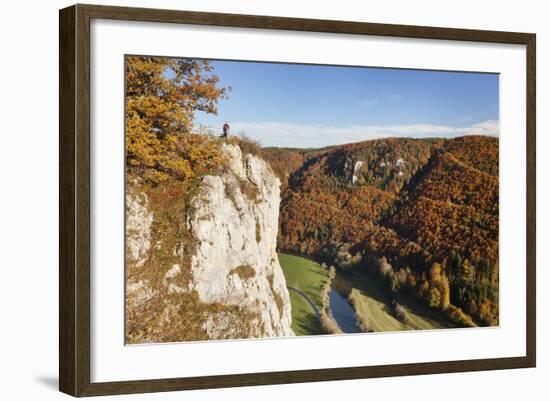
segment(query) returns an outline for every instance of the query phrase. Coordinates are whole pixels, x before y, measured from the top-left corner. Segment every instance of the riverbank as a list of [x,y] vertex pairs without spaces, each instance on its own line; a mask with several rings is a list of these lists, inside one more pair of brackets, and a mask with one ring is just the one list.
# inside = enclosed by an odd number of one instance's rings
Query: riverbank
[[321,325],[324,333],[329,334],[340,334],[344,333],[337,319],[333,310],[333,293],[332,284],[335,278],[336,274],[335,268],[332,265],[329,269],[329,278],[328,282],[324,286],[322,294],[323,304],[323,308],[321,311]]
[[297,335],[313,335],[327,333],[321,322],[323,317],[330,320],[335,329],[328,332],[335,334],[338,333],[377,332],[413,330],[440,329],[458,327],[446,315],[422,304],[407,294],[398,294],[392,297],[370,276],[358,272],[352,273],[337,272],[331,281],[329,270],[309,258],[295,254],[277,253],[289,288],[292,307],[293,329]]

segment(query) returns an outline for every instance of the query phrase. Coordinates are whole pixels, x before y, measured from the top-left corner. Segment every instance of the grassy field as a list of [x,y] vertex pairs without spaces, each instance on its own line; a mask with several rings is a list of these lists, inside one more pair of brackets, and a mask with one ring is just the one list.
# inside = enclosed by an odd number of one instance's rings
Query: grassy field
[[[286,280],[288,286],[299,289],[304,292],[320,310],[322,307],[321,290],[328,279],[328,272],[318,264],[308,259],[297,256],[282,253],[278,253],[279,260],[285,276]],[[307,335],[322,334],[321,327],[313,309],[300,295],[290,290],[290,295],[292,310],[292,328],[296,335]]]
[[403,306],[407,314],[410,325],[417,329],[437,329],[459,327],[455,324],[442,313],[420,303],[410,296],[404,295],[398,297],[397,301]]
[[366,322],[369,330],[377,332],[382,331],[393,331],[408,330],[410,328],[395,318],[392,313],[391,308],[391,302],[378,288],[372,280],[367,276],[356,276],[354,279],[354,287],[351,292],[350,299],[360,319]]
[[357,314],[366,321],[370,331],[392,331],[416,329],[435,329],[456,327],[444,314],[423,305],[409,296],[405,295],[399,296],[397,300],[405,309],[407,318],[407,325],[396,318],[392,311],[391,301],[388,297],[377,285],[373,279],[368,276],[355,274],[354,279],[354,287],[352,291],[350,299],[353,303]]

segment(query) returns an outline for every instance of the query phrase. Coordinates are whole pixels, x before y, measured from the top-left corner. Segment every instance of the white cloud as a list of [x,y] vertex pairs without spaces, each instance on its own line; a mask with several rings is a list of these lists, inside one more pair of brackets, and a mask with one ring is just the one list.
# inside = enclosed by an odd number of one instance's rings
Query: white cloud
[[381,98],[379,97],[375,97],[367,99],[366,99],[358,104],[363,107],[367,107],[380,103],[384,101],[392,101],[394,102],[403,100],[403,96],[399,94],[388,94],[390,95],[386,95]]
[[367,99],[361,102],[360,101],[360,106],[366,107],[371,106],[380,102],[380,99],[378,98],[369,98],[371,99]]
[[499,130],[499,123],[495,120],[489,120],[465,127],[456,127],[445,125],[423,124],[368,126],[351,125],[338,127],[332,126],[297,124],[278,122],[260,122],[256,123],[236,122],[231,124],[231,134],[236,135],[242,133],[259,141],[264,146],[295,147],[320,147],[388,137],[412,137],[416,138],[439,137],[452,137],[468,135],[483,135],[498,136]]
[[399,94],[391,94],[386,97],[390,100],[396,101],[400,101],[403,100],[403,96]]

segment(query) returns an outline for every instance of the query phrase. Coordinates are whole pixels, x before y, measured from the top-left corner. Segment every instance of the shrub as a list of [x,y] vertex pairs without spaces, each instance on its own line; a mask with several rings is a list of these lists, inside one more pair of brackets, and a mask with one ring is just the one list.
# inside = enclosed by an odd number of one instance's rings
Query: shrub
[[248,265],[241,265],[234,268],[230,271],[230,274],[236,274],[243,280],[249,279],[255,276],[256,272],[252,266]]
[[344,333],[342,331],[334,319],[327,313],[323,311],[322,313],[321,311],[321,316],[320,321],[323,332],[327,334],[340,334]]
[[272,288],[272,293],[276,303],[279,313],[280,317],[282,314],[282,312],[285,304],[281,296],[278,292],[273,289]]
[[471,317],[467,315],[459,308],[453,305],[449,305],[446,310],[447,314],[452,321],[461,325],[468,327],[477,327],[477,325],[472,321]]
[[251,182],[247,180],[239,180],[240,189],[244,196],[250,200],[255,200],[258,198],[259,192],[258,188],[256,185]]
[[439,308],[441,303],[441,294],[438,288],[434,287],[430,289],[428,297],[428,302],[429,306],[435,308]]
[[247,154],[251,154],[257,156],[262,156],[262,148],[260,142],[254,139],[249,137],[246,134],[242,133],[238,136],[234,136],[227,139],[227,143],[238,145],[241,149],[243,157],[247,155]]

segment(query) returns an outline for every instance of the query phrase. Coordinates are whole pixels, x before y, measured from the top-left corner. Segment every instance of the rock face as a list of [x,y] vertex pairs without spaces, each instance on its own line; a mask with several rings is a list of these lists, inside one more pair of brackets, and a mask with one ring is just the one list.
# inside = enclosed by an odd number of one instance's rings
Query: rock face
[[[218,176],[207,176],[203,178],[201,194],[193,200],[194,212],[189,222],[192,234],[199,242],[198,251],[192,260],[193,284],[202,302],[241,306],[246,305],[246,309],[258,315],[250,324],[258,328],[256,336],[290,336],[291,313],[290,301],[285,279],[276,254],[276,242],[280,201],[279,180],[264,161],[249,154],[243,158],[239,146],[224,145],[224,152],[228,158],[228,171]],[[208,333],[215,338],[230,330],[231,320],[223,317],[211,317],[213,324],[208,325]]]
[[145,261],[147,253],[151,245],[151,237],[150,232],[153,219],[153,214],[148,209],[148,200],[145,194],[136,195],[128,192],[126,200],[127,208],[126,233],[127,231],[126,246],[129,259],[135,261],[135,267],[139,267],[143,265]]
[[355,185],[358,179],[357,176],[357,172],[361,169],[364,163],[363,161],[357,161],[354,166],[354,167],[352,175],[352,184]]
[[[293,335],[291,328],[291,306],[285,279],[276,254],[276,248],[280,195],[280,182],[265,161],[250,154],[243,156],[239,146],[223,144],[223,149],[227,162],[223,173],[203,177],[197,194],[190,202],[190,207],[186,214],[187,229],[194,239],[194,248],[190,263],[185,268],[178,262],[162,268],[161,290],[157,290],[157,298],[161,293],[169,294],[165,302],[164,313],[167,317],[173,311],[190,306],[183,301],[186,294],[194,293],[202,307],[203,313],[197,317],[201,326],[201,339],[286,336]],[[145,265],[143,259],[150,247],[162,245],[152,243],[150,238],[151,216],[147,210],[147,198],[127,195],[127,253],[135,262],[136,270]],[[155,296],[145,281],[127,282],[127,302],[146,302]],[[173,316],[157,320],[160,326],[169,326],[178,319]],[[184,282],[177,278],[184,275],[189,278]],[[176,247],[173,251],[175,256],[181,251]]]

